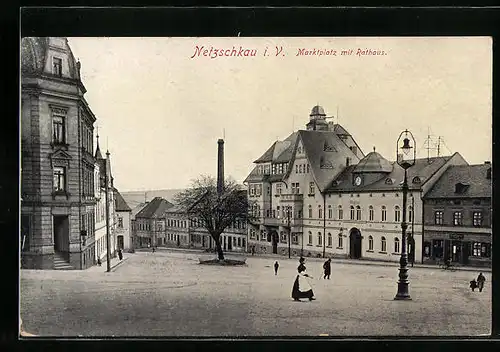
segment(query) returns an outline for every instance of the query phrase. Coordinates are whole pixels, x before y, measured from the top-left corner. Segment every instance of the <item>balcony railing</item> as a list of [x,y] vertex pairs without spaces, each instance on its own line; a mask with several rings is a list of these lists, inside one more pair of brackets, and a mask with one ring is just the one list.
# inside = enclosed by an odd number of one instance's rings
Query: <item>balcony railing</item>
[[303,194],[281,194],[280,201],[281,202],[302,202],[303,200]]

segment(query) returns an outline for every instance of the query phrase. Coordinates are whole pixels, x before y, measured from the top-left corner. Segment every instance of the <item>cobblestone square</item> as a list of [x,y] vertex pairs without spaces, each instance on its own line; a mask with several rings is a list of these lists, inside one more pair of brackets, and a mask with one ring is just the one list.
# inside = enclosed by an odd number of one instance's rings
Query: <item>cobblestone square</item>
[[249,256],[245,267],[225,267],[198,265],[198,258],[206,254],[174,252],[161,250],[155,253],[143,252],[128,255],[127,260],[107,274],[104,267],[81,271],[23,270],[21,274],[21,312],[24,329],[30,333],[43,336],[216,336],[318,336],[324,334],[331,336],[393,336],[397,335],[426,336],[452,335],[473,336],[489,334],[491,327],[491,272],[484,272],[487,281],[483,292],[470,292],[469,283],[479,273],[468,271],[452,272],[427,268],[410,268],[410,291],[413,301],[393,301],[397,288],[397,266],[387,266],[333,261],[331,281],[321,278],[323,260],[319,259],[306,259],[307,270],[312,277],[311,283],[317,300],[312,302],[294,302],[291,298],[291,289],[296,273],[297,259],[277,258],[281,265],[276,277],[273,271],[274,258]]

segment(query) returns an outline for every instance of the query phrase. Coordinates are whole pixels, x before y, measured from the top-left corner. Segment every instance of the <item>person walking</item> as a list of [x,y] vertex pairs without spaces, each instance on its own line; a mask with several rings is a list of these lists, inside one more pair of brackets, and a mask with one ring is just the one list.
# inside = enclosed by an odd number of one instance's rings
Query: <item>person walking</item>
[[152,252],[155,253],[156,250],[154,245],[152,248]]
[[278,271],[279,265],[278,261],[275,261],[274,266],[274,270],[276,276]]
[[97,265],[100,267],[102,264],[101,260],[98,256],[97,263]]
[[119,260],[122,260],[123,258],[123,254],[121,248],[120,250],[119,248],[118,253]]
[[475,281],[474,279],[470,281],[470,286],[469,286],[471,289],[473,293],[476,287],[477,289],[477,284],[476,279]]
[[251,249],[252,256],[254,256],[255,252],[255,246],[252,246]]
[[307,278],[313,278],[306,273],[306,267],[302,261],[297,268],[298,274],[295,279],[292,290],[292,298],[296,301],[300,301],[301,298],[307,298],[311,301],[315,300],[314,294],[311,286]]
[[482,292],[484,285],[484,283],[486,280],[483,274],[481,273],[480,273],[477,278],[476,280],[478,285],[479,291]]
[[323,264],[324,274],[324,279],[330,279],[331,271],[331,258],[330,258]]

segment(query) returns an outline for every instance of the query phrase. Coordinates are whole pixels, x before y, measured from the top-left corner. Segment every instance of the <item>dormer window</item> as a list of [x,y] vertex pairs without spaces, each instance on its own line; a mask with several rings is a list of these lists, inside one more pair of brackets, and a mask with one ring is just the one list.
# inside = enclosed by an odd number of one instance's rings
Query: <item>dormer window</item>
[[469,185],[461,183],[457,183],[456,185],[455,183],[455,193],[457,193],[461,194],[465,193],[469,186]]
[[54,57],[53,60],[53,74],[58,76],[62,76],[62,60],[63,59]]
[[412,181],[412,183],[416,184],[420,184],[421,182],[421,181],[420,177],[416,176],[415,176]]
[[329,145],[327,141],[325,141],[324,144],[324,151],[329,152],[333,152],[337,151],[334,146]]

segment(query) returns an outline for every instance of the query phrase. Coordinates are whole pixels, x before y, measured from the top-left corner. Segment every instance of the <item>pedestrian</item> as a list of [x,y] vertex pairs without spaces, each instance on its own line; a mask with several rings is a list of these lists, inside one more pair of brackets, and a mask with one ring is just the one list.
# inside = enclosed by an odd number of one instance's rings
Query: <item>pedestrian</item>
[[152,248],[152,249],[153,254],[156,250],[154,245]]
[[484,283],[486,280],[483,274],[481,273],[480,273],[477,278],[477,284],[480,292],[482,292],[484,285]]
[[97,260],[97,265],[100,267],[102,264],[101,260],[99,257]]
[[470,281],[470,287],[473,292],[474,292],[475,288],[477,288],[477,284],[476,279],[475,281],[474,279]]
[[323,264],[324,274],[324,279],[330,279],[331,271],[331,258],[330,258]]
[[274,270],[276,276],[278,271],[279,265],[278,261],[275,261],[274,266]]
[[300,301],[301,298],[307,298],[311,301],[315,300],[313,291],[311,286],[307,278],[312,278],[306,272],[306,267],[302,261],[297,268],[298,274],[294,282],[292,290],[292,298],[296,301]]
[[123,256],[122,250],[120,248],[118,251],[119,260],[122,260]]
[[252,256],[254,256],[255,252],[255,246],[252,246],[251,249]]

